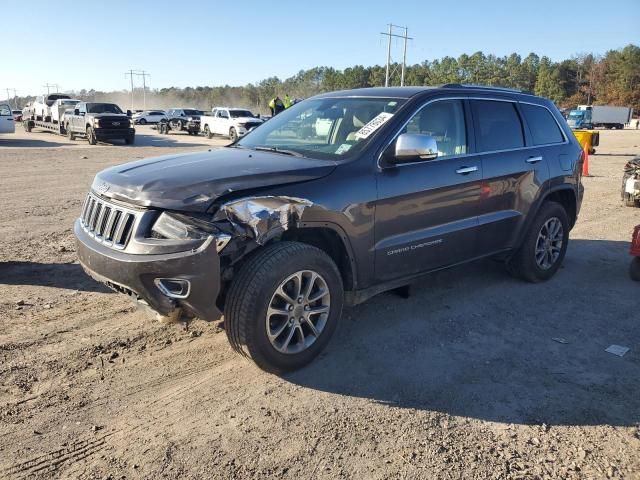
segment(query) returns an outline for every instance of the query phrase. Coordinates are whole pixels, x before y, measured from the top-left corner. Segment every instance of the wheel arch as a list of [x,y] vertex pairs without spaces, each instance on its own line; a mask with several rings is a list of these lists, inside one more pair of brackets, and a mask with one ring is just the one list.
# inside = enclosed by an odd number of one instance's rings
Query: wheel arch
[[562,185],[552,188],[546,192],[529,212],[517,238],[518,239],[516,248],[519,248],[524,240],[529,229],[536,216],[542,207],[547,202],[552,201],[560,204],[565,210],[569,219],[570,229],[572,229],[577,219],[577,199],[575,189],[570,185]]
[[547,201],[553,201],[562,205],[566,212],[569,219],[570,227],[571,229],[575,225],[577,218],[577,198],[574,190],[569,187],[559,187],[547,193],[540,204],[540,206]]
[[357,281],[356,264],[349,240],[345,233],[339,226],[332,223],[324,222],[309,222],[307,223],[302,223],[299,227],[285,231],[279,240],[283,240],[296,241],[314,246],[325,252],[335,263],[341,274],[345,290],[355,290],[357,286]]

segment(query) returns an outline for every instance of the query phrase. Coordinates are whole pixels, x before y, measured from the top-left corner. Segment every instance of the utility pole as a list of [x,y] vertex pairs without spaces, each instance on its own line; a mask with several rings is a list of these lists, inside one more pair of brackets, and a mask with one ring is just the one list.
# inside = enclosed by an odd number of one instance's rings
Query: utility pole
[[[402,65],[401,76],[401,86],[404,86],[404,80],[406,64],[406,60],[407,40],[413,40],[413,38],[408,36],[408,28],[395,25],[391,24],[388,24],[389,28],[387,33],[381,32],[381,35],[388,36],[387,61],[386,68],[385,83],[385,87],[389,87],[391,71],[390,73],[391,63],[391,45],[392,37],[403,38],[404,40],[404,49]],[[404,35],[400,35],[393,33],[393,28],[404,28]]]
[[131,111],[134,107],[134,88],[133,75],[142,76],[143,80],[143,109],[147,110],[146,109],[146,77],[151,76],[146,71],[142,70],[142,71],[130,69],[129,71],[125,73],[125,79],[128,75],[131,80]]
[[146,110],[146,77],[151,75],[150,74],[143,70],[140,74],[139,72],[138,75],[142,76],[143,82],[143,109]]
[[404,86],[405,71],[406,63],[407,41],[407,37],[408,29],[405,25],[404,30],[404,41],[403,56],[403,60],[401,74],[401,86]]
[[389,87],[390,68],[391,56],[391,52],[392,30],[392,24],[389,24],[388,39],[387,61],[386,66],[385,87]]
[[131,69],[129,72],[125,72],[125,79],[128,75],[129,76],[131,81],[131,111],[133,111],[134,107],[134,84],[133,82],[134,70]]
[[17,102],[17,96],[16,89],[14,88],[6,88],[7,96],[7,100],[9,103],[10,99],[10,90],[13,90],[14,96],[13,94],[14,105],[15,109],[18,109]]

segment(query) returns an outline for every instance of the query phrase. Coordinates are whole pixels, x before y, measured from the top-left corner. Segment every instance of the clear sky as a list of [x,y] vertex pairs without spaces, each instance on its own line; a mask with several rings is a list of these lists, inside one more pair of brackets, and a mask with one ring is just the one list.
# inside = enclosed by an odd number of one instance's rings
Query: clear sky
[[[62,91],[86,88],[106,91],[130,88],[124,72],[130,68],[145,70],[152,74],[147,83],[151,88],[215,85],[242,85],[272,76],[285,78],[313,66],[330,66],[340,69],[357,64],[367,65],[384,64],[386,57],[386,41],[380,34],[389,22],[407,26],[413,39],[408,48],[408,64],[479,51],[503,55],[514,51],[524,56],[532,51],[559,60],[581,52],[601,53],[640,41],[640,0],[533,0],[437,0],[316,0],[242,1],[164,0],[8,0],[2,3],[2,38],[0,78],[0,99],[6,95],[5,87],[17,88],[18,95],[36,94],[47,90],[42,87],[46,82],[59,84]],[[401,60],[401,41],[394,41],[394,59]]]

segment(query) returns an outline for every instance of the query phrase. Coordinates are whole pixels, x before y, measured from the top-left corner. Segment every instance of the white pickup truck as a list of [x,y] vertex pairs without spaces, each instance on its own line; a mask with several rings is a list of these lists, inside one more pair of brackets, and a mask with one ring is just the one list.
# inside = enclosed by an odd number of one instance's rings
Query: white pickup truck
[[212,114],[200,117],[201,122],[200,125],[201,130],[209,139],[216,135],[228,136],[233,141],[240,137],[244,136],[248,131],[262,124],[263,120],[256,117],[253,113],[246,109],[239,108],[217,107],[212,109]]

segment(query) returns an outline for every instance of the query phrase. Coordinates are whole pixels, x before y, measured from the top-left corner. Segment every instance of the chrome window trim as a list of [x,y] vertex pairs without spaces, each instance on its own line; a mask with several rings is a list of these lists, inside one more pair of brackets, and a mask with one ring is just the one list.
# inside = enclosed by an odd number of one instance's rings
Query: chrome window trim
[[446,100],[480,100],[510,102],[514,104],[521,103],[529,104],[547,109],[551,114],[563,135],[565,142],[540,145],[526,145],[522,147],[471,153],[447,156],[430,160],[426,160],[397,164],[396,167],[433,162],[444,160],[465,158],[471,156],[485,155],[538,148],[551,145],[563,145],[569,143],[564,131],[549,108],[545,106],[530,102],[523,102],[518,100],[490,97],[464,96],[448,96],[431,99],[423,103],[408,120],[403,123],[396,131],[389,142],[386,143],[379,153],[376,164],[378,169],[382,170],[381,161],[384,152],[397,138],[401,132],[418,113],[429,104]]

